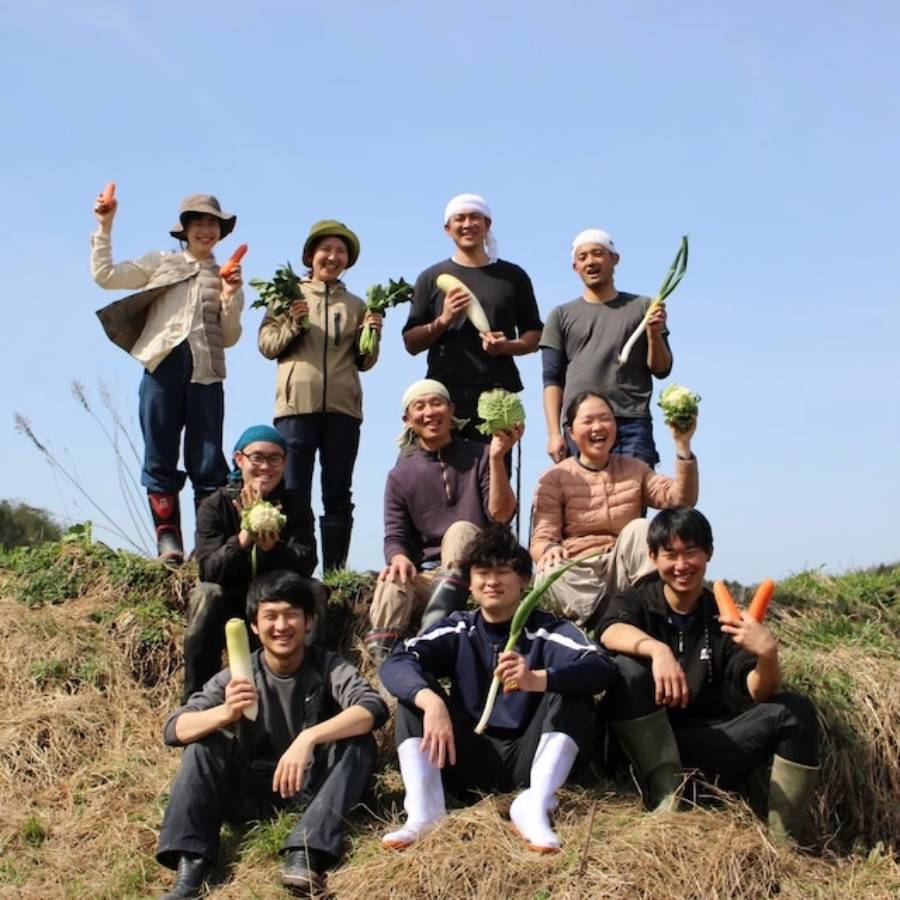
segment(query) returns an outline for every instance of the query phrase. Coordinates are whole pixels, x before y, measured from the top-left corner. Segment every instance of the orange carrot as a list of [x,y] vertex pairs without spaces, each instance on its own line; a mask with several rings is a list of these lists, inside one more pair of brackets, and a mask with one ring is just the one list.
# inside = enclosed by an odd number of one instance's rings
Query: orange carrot
[[220,269],[220,276],[224,279],[228,277],[238,265],[248,250],[248,244],[241,244],[232,255]]
[[102,206],[107,210],[113,206],[115,202],[115,193],[116,187],[114,182],[108,182],[100,196]]
[[762,622],[775,589],[775,582],[769,578],[760,583],[754,596],[748,608],[749,613],[757,622]]
[[715,581],[713,587],[713,593],[718,609],[720,620],[732,620],[741,621],[741,613],[730,591],[723,581]]

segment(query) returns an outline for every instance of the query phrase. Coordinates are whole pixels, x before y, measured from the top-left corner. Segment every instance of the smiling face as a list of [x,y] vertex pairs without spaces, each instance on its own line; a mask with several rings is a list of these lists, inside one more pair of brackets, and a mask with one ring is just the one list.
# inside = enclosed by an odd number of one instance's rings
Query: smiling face
[[289,668],[291,663],[302,660],[305,639],[312,622],[312,617],[308,616],[302,608],[278,599],[260,602],[255,620],[250,626],[259,637],[271,669],[282,670]]
[[452,216],[445,226],[445,230],[456,246],[461,250],[468,251],[482,248],[488,231],[490,227],[490,220],[485,218],[480,212],[463,212]]
[[594,396],[588,396],[580,403],[570,424],[572,438],[578,448],[580,460],[591,467],[601,467],[606,465],[612,448],[616,440],[617,432],[614,414],[608,404],[601,398]]
[[426,394],[414,399],[408,406],[403,420],[413,431],[423,447],[427,449],[437,449],[447,444],[451,439],[450,431],[452,426],[453,406],[447,399],[439,394]]
[[264,441],[257,441],[249,444],[240,451],[236,451],[234,455],[234,461],[242,473],[244,484],[254,483],[258,486],[263,497],[267,496],[282,480],[285,461],[285,451],[277,444]]
[[512,565],[487,566],[483,565],[472,565],[469,570],[470,580],[470,592],[480,606],[484,619],[489,622],[503,622],[512,618],[519,604],[527,579],[514,571]]
[[612,253],[603,245],[595,243],[579,244],[576,249],[572,267],[582,280],[586,287],[594,291],[600,291],[612,285],[615,267],[619,260],[618,254]]
[[650,555],[664,584],[664,591],[670,604],[680,612],[691,612],[701,594],[707,566],[712,554],[709,550],[691,542],[686,542],[677,536],[672,538],[668,547],[660,547],[656,553],[651,552]]
[[349,262],[349,253],[347,245],[342,238],[335,236],[326,236],[317,242],[313,251],[310,267],[315,280],[320,282],[331,283],[337,280],[346,268]]
[[214,245],[221,239],[221,224],[219,220],[211,215],[204,214],[191,216],[184,230],[187,249],[196,259],[205,259],[211,256]]

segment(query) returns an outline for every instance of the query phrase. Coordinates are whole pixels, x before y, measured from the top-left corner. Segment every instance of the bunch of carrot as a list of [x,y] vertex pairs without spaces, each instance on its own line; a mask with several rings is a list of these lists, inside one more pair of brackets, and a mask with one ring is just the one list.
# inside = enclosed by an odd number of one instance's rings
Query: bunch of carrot
[[[713,591],[719,614],[720,619],[741,621],[741,612],[730,591],[723,581],[715,581]],[[775,589],[775,582],[770,579],[766,579],[760,583],[752,599],[747,611],[757,622],[762,622]]]

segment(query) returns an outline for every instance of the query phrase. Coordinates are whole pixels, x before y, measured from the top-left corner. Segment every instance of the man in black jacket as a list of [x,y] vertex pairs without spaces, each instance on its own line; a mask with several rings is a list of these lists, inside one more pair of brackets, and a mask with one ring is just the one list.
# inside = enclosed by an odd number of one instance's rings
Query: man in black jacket
[[[514,650],[505,651],[513,618],[531,573],[531,557],[506,527],[492,526],[479,533],[468,546],[462,564],[479,610],[454,612],[396,649],[379,670],[383,686],[397,697],[396,736],[401,773],[404,783],[407,820],[403,827],[382,837],[383,846],[401,849],[417,841],[445,815],[444,783],[459,796],[528,786],[516,796],[509,813],[513,825],[530,848],[539,852],[556,852],[562,844],[548,817],[556,805],[555,793],[564,783],[579,752],[586,742],[592,719],[592,696],[608,688],[617,675],[609,657],[573,624],[538,608],[530,612]],[[505,684],[481,735],[473,730],[485,705],[493,675]],[[449,694],[438,683],[443,677],[450,680]]]
[[251,656],[252,679],[233,676],[230,668],[220,672],[167,719],[163,736],[168,745],[186,748],[175,780],[160,833],[157,857],[161,864],[177,869],[178,877],[166,899],[199,897],[216,858],[222,821],[260,820],[279,810],[303,808],[303,812],[283,845],[282,883],[310,897],[324,888],[325,873],[341,856],[347,814],[364,793],[374,768],[376,749],[371,732],[383,724],[388,714],[384,702],[351,664],[335,653],[315,646],[305,647],[305,636],[313,621],[315,602],[309,581],[291,572],[274,571],[255,579],[248,592],[246,614],[263,647]]
[[704,578],[713,547],[711,526],[696,509],[676,508],[660,512],[651,522],[648,535],[649,552],[660,577],[614,596],[596,631],[603,645],[614,653],[621,680],[611,689],[607,702],[613,728],[647,788],[650,807],[659,812],[676,808],[683,767],[700,770],[706,777],[730,787],[773,758],[769,798],[769,826],[775,837],[802,837],[809,803],[818,775],[816,708],[803,696],[779,691],[781,679],[777,642],[768,628],[743,611],[739,620],[718,618],[712,594],[704,586]]
[[[287,570],[309,577],[316,566],[315,538],[312,511],[301,493],[286,489],[282,480],[287,448],[284,437],[272,426],[258,425],[246,429],[234,447],[235,468],[226,487],[220,488],[204,500],[198,509],[195,542],[200,581],[189,597],[188,623],[184,641],[185,671],[184,701],[219,670],[224,642],[224,624],[231,617],[243,617],[248,586],[254,576],[275,570]],[[242,525],[242,512],[261,499],[279,508],[286,522],[255,529]]]

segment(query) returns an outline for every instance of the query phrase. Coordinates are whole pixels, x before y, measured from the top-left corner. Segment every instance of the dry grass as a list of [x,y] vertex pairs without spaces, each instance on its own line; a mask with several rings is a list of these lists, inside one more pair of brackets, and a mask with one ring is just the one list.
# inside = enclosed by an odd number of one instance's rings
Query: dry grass
[[[386,730],[379,736],[386,765],[377,777],[369,809],[356,813],[351,824],[349,860],[329,878],[337,898],[503,898],[529,900],[608,898],[887,898],[900,896],[900,866],[890,848],[900,845],[900,763],[898,759],[900,664],[888,648],[854,644],[824,645],[803,632],[818,613],[808,606],[778,624],[796,643],[786,662],[791,681],[814,696],[822,711],[825,742],[823,785],[815,803],[821,850],[813,855],[773,846],[751,808],[734,798],[674,816],[650,817],[640,812],[635,794],[595,781],[563,793],[557,824],[566,846],[556,857],[537,857],[524,850],[503,823],[510,797],[489,797],[473,807],[457,810],[421,844],[402,853],[382,853],[378,836],[399,818],[401,781],[389,762],[392,743]],[[17,599],[23,586],[7,573],[0,592],[0,898],[128,898],[162,894],[172,875],[155,864],[153,854],[168,786],[177,766],[178,754],[163,747],[160,729],[179,692],[177,617],[168,621],[142,593],[129,613],[119,580],[69,549],[79,573],[66,603],[28,607]],[[215,895],[224,898],[281,897],[276,847],[289,821],[279,820],[227,839]],[[336,598],[329,612],[348,647],[363,628],[359,602],[366,599],[355,586],[352,601]],[[162,575],[173,584],[169,607],[179,610],[185,577]],[[143,584],[156,585],[156,573],[142,570]]]

